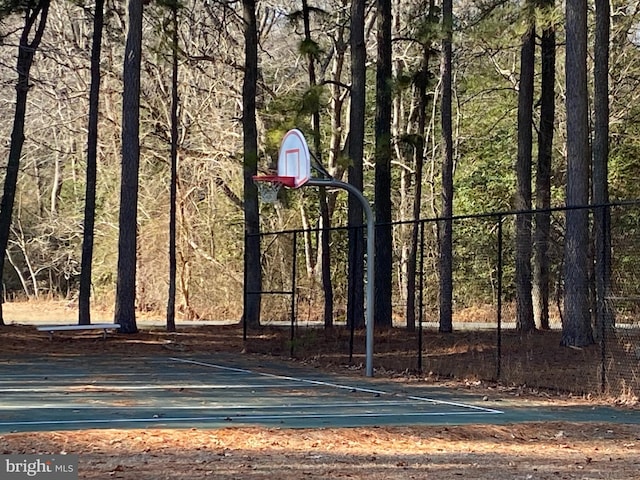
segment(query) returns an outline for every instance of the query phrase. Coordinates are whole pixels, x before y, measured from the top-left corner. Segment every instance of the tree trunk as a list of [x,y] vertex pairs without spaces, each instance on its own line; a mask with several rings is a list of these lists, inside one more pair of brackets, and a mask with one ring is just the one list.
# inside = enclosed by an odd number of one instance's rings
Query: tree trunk
[[392,75],[391,20],[392,15],[391,0],[377,0],[377,43],[378,47],[376,79],[375,158],[375,202],[376,212],[375,247],[376,256],[375,267],[375,326],[392,327],[392,276],[393,260],[391,198],[391,121],[392,93],[391,89]]
[[84,223],[80,280],[78,320],[79,324],[91,324],[90,303],[92,280],[92,267],[94,240],[97,172],[97,154],[99,107],[100,79],[101,73],[100,65],[102,40],[102,32],[104,24],[104,0],[96,0],[93,28],[93,33],[91,57],[91,80],[89,100],[89,109],[85,197],[84,214]]
[[166,326],[167,331],[176,332],[175,313],[177,264],[176,251],[176,242],[177,230],[176,226],[177,204],[178,160],[178,108],[179,104],[178,83],[178,2],[172,2],[170,6],[171,11],[172,41],[172,87],[171,94],[172,98],[171,107],[171,153],[170,196],[169,229],[169,283],[167,307]]
[[[12,220],[12,216],[23,145],[25,138],[24,129],[31,68],[35,54],[39,46],[45,28],[50,4],[50,0],[41,0],[32,8],[27,8],[24,14],[25,23],[20,39],[16,69],[18,74],[16,86],[16,103],[9,155],[5,177],[3,194],[0,204],[0,280],[2,280],[6,255]],[[0,302],[0,325],[5,325],[2,309],[2,302]],[[31,42],[29,39],[35,26],[35,33]]]
[[245,230],[246,236],[244,261],[245,277],[245,288],[250,294],[246,295],[245,309],[243,313],[245,325],[251,328],[257,328],[260,324],[261,295],[254,292],[260,292],[262,288],[261,256],[259,211],[257,190],[251,178],[257,173],[258,151],[258,143],[256,117],[256,101],[258,70],[258,43],[257,36],[256,7],[255,0],[243,0],[243,14],[245,29],[245,65],[243,89],[243,114],[242,119],[244,156],[243,160],[244,190]]
[[[418,221],[421,215],[422,188],[424,164],[424,156],[427,112],[428,100],[427,91],[429,80],[429,66],[431,57],[432,45],[431,42],[422,45],[422,61],[420,70],[415,78],[415,89],[418,103],[417,112],[416,142],[414,150],[415,188],[412,211],[412,217],[414,221],[411,228],[411,237],[407,265],[407,295],[406,322],[408,330],[414,330],[416,323],[415,315],[416,311],[416,290],[417,256],[419,244],[419,237],[420,225]],[[429,20],[435,19],[435,0],[429,0]]]
[[[331,237],[330,226],[330,215],[325,187],[320,187],[319,196],[321,219],[321,244],[320,248],[321,256],[321,265],[324,303],[324,310],[323,315],[325,328],[331,328],[333,325],[333,287],[330,270],[331,264],[330,241]],[[320,119],[320,105],[315,105],[312,114],[312,119],[313,141],[315,156],[319,164],[323,165],[323,154],[321,144]],[[310,22],[310,12],[307,0],[302,0],[305,41],[308,43],[312,42]],[[311,89],[316,88],[317,84],[317,80],[315,70],[315,59],[313,54],[309,51],[308,56],[308,63],[309,85]]]
[[331,277],[331,257],[330,253],[331,233],[331,218],[329,210],[328,201],[325,187],[320,188],[319,196],[321,215],[321,261],[322,281],[324,297],[324,327],[328,329],[333,327],[333,316],[334,300],[333,285]]
[[589,223],[587,208],[570,208],[587,206],[589,198],[589,135],[588,124],[587,59],[587,6],[585,0],[568,0],[566,4],[566,94],[567,128],[567,162],[566,203],[569,208],[566,213],[566,229],[564,253],[564,313],[562,338],[561,343],[565,346],[584,346],[594,343],[590,320],[588,247],[589,241]]
[[[548,210],[551,205],[551,171],[555,113],[555,68],[556,54],[555,25],[549,25],[543,29],[541,44],[541,85],[540,108],[540,123],[538,137],[538,156],[536,178],[536,210]],[[549,211],[535,213],[534,247],[533,258],[533,278],[532,295],[534,320],[538,329],[549,330],[549,258],[548,253],[550,238],[550,227],[551,215]],[[542,6],[549,10],[553,9],[554,0],[542,0]]]
[[128,5],[129,24],[127,34],[123,75],[122,145],[122,170],[120,200],[118,254],[115,314],[115,322],[121,324],[120,333],[137,333],[135,313],[136,294],[137,226],[138,185],[140,152],[139,136],[140,88],[140,71],[141,61],[143,0],[129,0]]
[[443,153],[442,176],[442,210],[441,215],[443,219],[439,224],[439,275],[440,307],[439,332],[448,333],[453,331],[452,318],[453,284],[453,235],[452,228],[453,202],[453,143],[452,120],[452,48],[453,14],[452,0],[442,0],[443,16],[442,20],[444,36],[442,42],[441,79],[442,83],[441,104],[441,118]]
[[[609,204],[608,179],[609,132],[609,53],[610,31],[610,6],[608,0],[596,0],[596,24],[594,54],[594,127],[592,179],[593,199],[592,203],[597,206]],[[601,334],[604,328],[612,328],[614,323],[613,312],[607,301],[611,280],[611,252],[610,211],[608,207],[604,206],[594,209],[595,273],[596,297],[596,334]]]
[[[520,75],[518,105],[518,151],[516,167],[517,182],[516,201],[516,211],[531,211],[531,192],[533,105],[535,46],[535,27],[532,4],[528,2],[526,7],[527,13],[527,30],[522,40],[520,63]],[[516,329],[522,332],[528,332],[535,329],[531,291],[531,221],[532,215],[528,213],[519,213],[516,217],[516,243],[515,247],[516,261],[516,302],[517,306],[516,321]]]
[[55,217],[58,212],[58,201],[63,181],[63,166],[60,157],[60,153],[56,152],[53,161],[53,175],[50,195],[49,212],[50,217]]
[[[358,189],[363,191],[363,168],[366,92],[366,47],[364,37],[365,15],[365,0],[353,0],[351,6],[351,93],[349,141],[348,153],[351,161],[348,171],[348,182]],[[364,325],[364,244],[363,213],[362,204],[350,194],[348,203],[349,247],[349,265],[347,318],[348,324],[359,328]]]
[[[347,44],[344,40],[345,27],[338,29],[335,41],[335,53],[332,64],[331,77],[333,81],[330,85],[331,93],[331,131],[329,153],[329,171],[334,177],[341,178],[344,173],[344,167],[340,166],[339,160],[342,155],[343,114],[342,113],[347,91],[339,82],[341,82]],[[332,213],[335,205],[335,193],[328,195],[325,189],[320,189],[320,205],[323,230],[321,234],[322,248],[321,252],[322,278],[324,293],[324,319],[326,327],[333,325],[334,293],[331,278],[331,257],[329,247],[331,237],[330,233]]]
[[[407,298],[406,321],[408,330],[413,330],[416,324],[415,315],[417,258],[420,225],[418,221],[420,217],[421,209],[422,189],[426,124],[428,70],[430,55],[430,47],[426,44],[423,48],[423,57],[421,69],[416,79],[416,90],[418,98],[418,114],[416,142],[414,148],[415,188],[412,211],[413,223],[411,229],[411,238],[407,266]],[[431,8],[435,3],[431,1]]]

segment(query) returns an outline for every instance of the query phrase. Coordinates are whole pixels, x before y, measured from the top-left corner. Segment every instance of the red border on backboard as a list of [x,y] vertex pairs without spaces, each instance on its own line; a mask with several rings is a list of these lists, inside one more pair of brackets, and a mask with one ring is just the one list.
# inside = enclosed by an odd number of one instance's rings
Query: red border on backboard
[[295,188],[296,178],[291,176],[266,175],[260,176],[257,175],[252,177],[254,182],[262,182],[279,183],[287,187],[291,188]]
[[[289,160],[291,157],[295,157],[293,159],[298,167],[298,171],[300,167],[300,150],[299,148],[295,148],[293,149],[288,149],[284,151],[284,155],[285,159],[284,163],[287,168],[289,165]],[[289,175],[290,171],[285,171],[283,172],[279,172],[280,174]]]

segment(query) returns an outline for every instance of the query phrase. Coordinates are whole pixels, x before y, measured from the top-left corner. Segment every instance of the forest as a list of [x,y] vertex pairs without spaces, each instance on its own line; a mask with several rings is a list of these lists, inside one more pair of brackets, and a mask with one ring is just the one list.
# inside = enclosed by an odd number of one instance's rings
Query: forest
[[[494,260],[496,232],[500,230],[500,301],[513,306],[511,321],[519,331],[550,328],[558,303],[565,345],[582,346],[623,317],[609,299],[625,296],[625,313],[635,313],[637,224],[640,89],[638,2],[523,1],[343,0],[260,1],[250,0],[129,0],[128,4],[114,0],[0,0],[0,128],[4,186],[0,216],[3,299],[62,298],[79,304],[79,322],[88,321],[88,304],[115,305],[116,314],[130,317],[124,330],[136,331],[135,312],[148,311],[182,319],[244,319],[252,326],[277,313],[258,295],[243,296],[243,291],[269,289],[275,281],[288,282],[292,257],[300,257],[300,295],[324,325],[363,322],[364,245],[361,210],[345,193],[324,189],[282,190],[277,204],[262,204],[250,177],[273,167],[282,135],[293,127],[305,132],[315,162],[333,177],[354,184],[373,203],[376,219],[376,325],[414,328],[419,307],[446,333],[454,329],[459,311],[495,306],[497,277]],[[264,233],[301,230],[299,249]],[[418,290],[418,279],[429,286]]]

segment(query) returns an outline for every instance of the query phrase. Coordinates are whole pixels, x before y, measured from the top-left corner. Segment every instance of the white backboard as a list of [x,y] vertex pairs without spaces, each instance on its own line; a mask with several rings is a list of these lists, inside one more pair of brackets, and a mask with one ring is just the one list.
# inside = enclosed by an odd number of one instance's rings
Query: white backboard
[[292,129],[285,134],[280,147],[278,161],[278,176],[294,177],[295,181],[294,188],[298,188],[305,184],[310,178],[310,154],[308,145],[301,131],[297,129]]

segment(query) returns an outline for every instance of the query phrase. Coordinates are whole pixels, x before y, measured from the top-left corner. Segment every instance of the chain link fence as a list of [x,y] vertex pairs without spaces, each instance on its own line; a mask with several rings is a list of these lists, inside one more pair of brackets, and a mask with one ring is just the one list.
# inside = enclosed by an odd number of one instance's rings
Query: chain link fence
[[[526,385],[533,388],[578,392],[585,394],[598,393],[637,398],[640,390],[640,201],[588,207],[591,239],[601,228],[608,233],[605,243],[593,241],[583,247],[588,251],[589,272],[587,297],[590,306],[592,346],[563,347],[564,249],[566,208],[529,212],[508,212],[392,223],[393,238],[392,307],[394,328],[375,331],[375,368],[431,375],[497,381],[504,385]],[[325,298],[320,270],[322,250],[319,229],[293,230],[261,234],[263,281],[262,292],[245,292],[245,296],[261,294],[263,326],[290,330],[290,336],[283,351],[292,356],[308,357],[334,355],[337,362],[358,366],[364,352],[364,332],[347,319],[348,288],[348,228],[333,228],[331,232],[332,328],[326,328],[324,321]],[[517,322],[516,251],[516,221],[519,214],[530,220],[531,271],[527,274],[531,284],[535,329],[525,329]],[[446,220],[453,224],[453,333],[440,333],[438,233]],[[548,226],[545,236],[539,237],[535,223]],[[415,276],[410,273],[412,265],[416,268]]]

